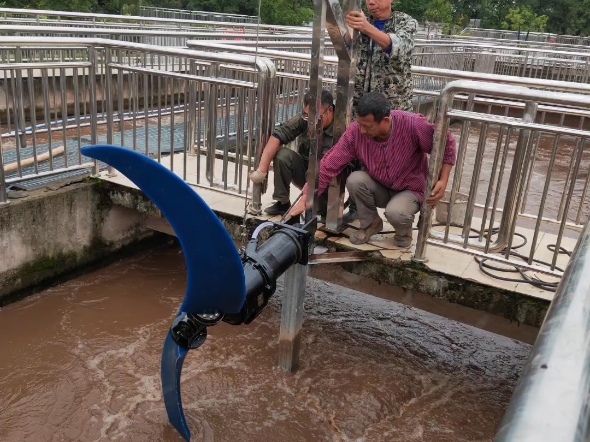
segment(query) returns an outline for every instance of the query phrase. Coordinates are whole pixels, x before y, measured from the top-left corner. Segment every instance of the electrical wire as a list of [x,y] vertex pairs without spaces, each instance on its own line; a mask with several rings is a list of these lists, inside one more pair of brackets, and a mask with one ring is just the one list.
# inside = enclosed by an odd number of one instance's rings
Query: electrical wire
[[[516,264],[511,265],[515,268],[500,267],[489,264],[488,261],[493,261],[489,258],[482,258],[474,256],[475,261],[479,264],[480,271],[486,275],[495,279],[509,282],[526,283],[543,290],[555,292],[559,283],[544,281],[536,276],[530,277],[521,269]],[[522,239],[522,243],[511,247],[509,255],[515,257],[519,258],[528,263],[528,257],[514,251],[525,246],[528,242],[527,237],[515,231],[515,236]],[[489,270],[505,273],[515,273],[520,275],[520,279],[514,278],[509,278],[491,273]],[[483,230],[483,237],[487,239],[489,236],[493,236],[499,232],[499,228],[493,228],[490,233],[489,229]],[[470,232],[476,233],[473,235],[469,235],[469,238],[478,238],[482,232],[474,228],[470,228]],[[550,263],[533,258],[533,262],[547,267],[551,267]],[[571,256],[572,252],[560,246],[558,253]],[[546,246],[550,252],[555,252],[556,244],[551,244]],[[382,235],[389,234],[394,234],[396,230],[378,232]],[[350,224],[345,224],[346,226],[355,230],[360,230],[359,228]],[[443,223],[433,224],[433,227],[441,227],[447,225]],[[463,228],[463,226],[451,223],[451,227]],[[556,266],[556,270],[563,272],[564,270]],[[506,249],[498,253],[505,253]],[[419,230],[416,226],[413,230]]]

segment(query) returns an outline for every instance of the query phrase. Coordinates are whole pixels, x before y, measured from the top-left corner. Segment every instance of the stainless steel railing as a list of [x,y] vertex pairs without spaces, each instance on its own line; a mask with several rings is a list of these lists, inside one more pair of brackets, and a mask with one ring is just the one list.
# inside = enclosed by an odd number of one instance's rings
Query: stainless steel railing
[[[561,226],[563,222],[567,230],[579,231],[586,219],[588,177],[583,168],[575,170],[576,158],[572,153],[573,148],[578,153],[583,147],[578,131],[586,129],[589,111],[582,106],[571,105],[566,107],[540,101],[536,108],[535,121],[547,131],[536,130],[531,138],[522,184],[523,188],[515,213],[521,219]],[[482,129],[482,119],[488,119],[490,114],[508,115],[512,117],[522,118],[526,104],[521,100],[475,93],[458,93],[453,96],[451,109],[462,109],[469,112],[479,111],[477,122],[456,115],[452,118],[461,125],[460,133],[456,133],[461,153],[460,160],[465,161],[465,149],[481,149],[480,155],[489,162],[493,161],[495,151],[490,145],[497,145],[500,133],[504,131],[500,147],[507,157],[498,157],[506,169],[514,163],[512,151],[518,143],[518,129],[502,129],[497,119],[493,119],[491,128]],[[441,92],[447,84],[455,79],[468,79],[507,85],[521,85],[549,91],[561,91],[588,95],[590,91],[590,84],[547,80],[421,67],[413,67],[414,93],[415,110],[424,113],[429,109],[436,109],[440,100]],[[293,115],[301,109],[299,92],[308,86],[310,54],[258,48],[259,53],[271,59],[277,67],[277,78],[278,90],[282,95],[276,98],[276,121],[280,121]],[[254,53],[255,48],[218,42],[188,42],[191,47],[231,53]],[[456,183],[469,187],[470,183],[479,179],[492,186],[495,181],[491,180],[489,169],[478,178],[473,170],[459,165],[456,170]],[[336,57],[324,56],[324,86],[334,87],[337,75],[335,71],[337,61]],[[474,211],[480,212],[490,205],[489,192],[479,189],[472,198]],[[503,187],[497,197],[496,212],[502,216],[502,207],[507,197],[506,187],[509,173],[503,173]],[[567,177],[539,172],[554,164],[569,168]],[[534,254],[524,261],[517,258],[516,262],[535,268],[535,260],[540,257]],[[549,189],[558,201],[557,205],[547,204],[546,196]],[[548,150],[555,153],[556,160],[548,165]],[[506,247],[503,240],[496,244],[496,250],[502,250]],[[560,274],[559,265],[549,271],[554,275]],[[527,251],[536,250],[536,244],[530,245]],[[506,238],[513,234],[509,231],[502,231]],[[499,173],[501,163],[496,165],[495,175]],[[583,191],[571,192],[572,185]],[[547,182],[550,187],[539,195]],[[488,252],[494,249],[494,244],[490,242]],[[536,238],[541,239],[538,224]],[[435,119],[434,112],[430,112],[431,120]],[[496,188],[490,195],[495,196]]]
[[[588,185],[587,177],[580,182],[580,167],[590,132],[582,125],[576,128],[537,122],[540,105],[555,106],[555,110],[570,108],[581,114],[590,111],[590,95],[585,95],[535,90],[522,87],[461,80],[450,82],[442,91],[436,119],[435,139],[430,164],[427,193],[431,191],[440,170],[449,120],[468,121],[479,125],[478,138],[474,157],[469,165],[465,161],[469,140],[468,136],[469,126],[463,125],[451,188],[446,198],[444,225],[442,229],[431,228],[432,208],[424,207],[414,259],[420,261],[426,260],[426,245],[431,244],[463,251],[500,262],[514,264],[524,268],[559,276],[563,270],[558,268],[557,261],[565,230],[587,222],[587,213],[581,214],[586,201]],[[508,116],[507,112],[497,115],[484,108],[479,112],[472,108],[465,110],[451,108],[456,94],[468,95],[473,103],[474,97],[502,100],[496,104],[503,105],[503,101],[520,102],[524,110],[521,117]],[[527,206],[535,223],[533,239],[527,246],[526,259],[512,259],[519,210]],[[558,231],[550,264],[547,268],[537,266],[535,257],[542,223],[556,223]],[[570,159],[566,166],[572,172],[562,189],[550,188],[558,154],[563,158],[563,150]],[[535,151],[534,147],[537,137],[543,140],[549,159],[542,171],[533,171]],[[561,207],[550,207],[546,204],[549,191],[561,194]],[[525,202],[529,188],[535,188],[541,196],[535,204]],[[468,183],[467,189],[461,193],[462,182]],[[485,234],[497,228],[494,236]],[[478,235],[471,235],[473,227],[478,231]],[[472,175],[465,180],[465,173]],[[584,190],[578,191],[580,183]]]
[[590,409],[589,404],[590,388],[588,372],[590,356],[589,334],[590,309],[590,226],[587,224],[581,234],[546,316],[493,442],[544,442],[567,441],[583,442],[590,438]]
[[10,22],[29,25],[47,25],[83,27],[93,27],[97,26],[104,27],[108,25],[121,28],[153,26],[157,25],[170,29],[174,28],[197,29],[209,28],[216,29],[236,28],[253,30],[258,28],[259,32],[288,33],[310,33],[311,29],[307,27],[281,26],[252,23],[238,23],[231,21],[194,20],[152,17],[86,13],[63,11],[5,8],[0,8],[0,22]]
[[171,30],[158,28],[152,29],[142,29],[83,27],[7,25],[0,25],[0,35],[15,36],[36,36],[82,38],[101,38],[162,46],[185,47],[188,40],[227,40],[237,42],[248,40],[252,41],[283,40],[291,42],[310,42],[310,36],[303,34],[295,36],[291,35],[253,34],[242,34],[234,31],[230,32],[218,28],[214,30],[182,29]]
[[[266,58],[170,48],[98,39],[0,37],[0,113],[4,113],[0,126],[5,178],[0,183],[0,196],[5,196],[6,186],[35,177],[82,169],[95,169],[99,166],[84,159],[79,150],[83,144],[99,142],[113,143],[137,150],[165,162],[190,184],[245,197],[248,169],[256,166],[261,150],[270,135],[272,124],[271,114],[274,102],[274,66]],[[259,197],[262,189],[254,187],[251,192]],[[230,167],[229,158],[235,161]]]
[[[525,77],[587,83],[590,78],[590,51],[564,51],[535,47],[518,47],[495,44],[479,44],[464,42],[448,42],[417,39],[413,56],[413,65],[446,69],[468,71]],[[221,43],[229,41],[246,46],[258,44],[259,48],[288,49],[293,52],[309,53],[311,46],[311,35],[307,33],[291,34],[285,35],[222,33],[218,30],[213,32],[201,32],[183,29],[170,30],[166,29],[122,29],[52,26],[5,25],[0,27],[0,34],[15,35],[53,35],[109,38],[140,43],[182,47],[188,44],[187,40],[210,40],[214,43]],[[327,43],[327,55],[334,55],[334,49]]]
[[467,27],[460,34],[465,35],[480,37],[508,40],[525,40],[543,42],[549,42],[569,44],[584,45],[590,44],[590,39],[586,37],[563,35],[549,33],[529,32],[530,33],[523,32],[492,29],[487,29]]
[[222,21],[226,21],[240,23],[258,23],[258,17],[240,14],[236,14],[213,12],[175,9],[155,7],[140,6],[140,15],[146,17],[156,17],[170,19],[195,20]]

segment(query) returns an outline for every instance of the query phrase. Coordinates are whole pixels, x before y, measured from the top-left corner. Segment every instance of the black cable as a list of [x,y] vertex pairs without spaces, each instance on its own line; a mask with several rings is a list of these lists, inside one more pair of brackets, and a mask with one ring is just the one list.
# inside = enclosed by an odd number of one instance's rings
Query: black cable
[[[559,282],[550,282],[544,281],[535,276],[531,278],[523,272],[520,268],[513,264],[514,269],[503,267],[498,267],[487,263],[491,258],[480,258],[474,256],[475,261],[479,264],[480,271],[489,277],[508,282],[527,283],[544,290],[555,292]],[[515,236],[519,237],[523,240],[522,243],[511,247],[509,255],[516,257],[528,262],[528,257],[513,251],[525,246],[528,242],[527,237],[515,231]],[[521,279],[508,278],[493,274],[485,269],[490,269],[498,272],[511,273],[518,273],[521,277]],[[499,232],[499,228],[493,228],[489,234],[489,229],[485,229],[482,236],[485,238],[495,235]],[[474,228],[470,228],[470,232],[474,232],[476,235],[469,235],[469,238],[478,238],[482,232]],[[560,246],[558,254],[564,254],[571,256],[572,252]],[[546,266],[551,267],[550,263],[533,258],[532,262]],[[551,252],[555,252],[556,244],[551,244],[546,246]],[[395,230],[391,231],[382,231],[378,234],[394,234]],[[358,227],[345,223],[346,226],[356,230],[361,230]],[[445,222],[431,225],[437,227],[446,226]],[[463,226],[457,224],[451,223],[451,227],[463,228]],[[564,270],[555,266],[556,270],[563,272]],[[505,253],[507,249],[503,249],[500,254]],[[419,230],[417,226],[411,230]]]

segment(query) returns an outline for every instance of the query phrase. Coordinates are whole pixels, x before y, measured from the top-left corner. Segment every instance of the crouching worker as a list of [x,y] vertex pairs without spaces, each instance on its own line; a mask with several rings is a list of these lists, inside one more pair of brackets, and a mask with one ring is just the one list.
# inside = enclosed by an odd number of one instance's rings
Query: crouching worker
[[[274,132],[263,151],[258,168],[250,174],[250,179],[255,183],[263,182],[268,172],[271,161],[273,161],[274,179],[274,187],[273,198],[276,202],[265,209],[266,213],[272,216],[285,214],[291,205],[290,198],[290,184],[293,183],[299,190],[305,185],[309,161],[310,145],[310,140],[308,136],[308,117],[311,92],[307,91],[304,97],[304,112],[281,124]],[[332,93],[324,88],[321,95],[321,105],[320,114],[323,122],[322,157],[332,148],[333,141],[334,101]],[[327,194],[320,199],[318,213],[321,217],[325,216],[327,208]],[[284,146],[297,139],[297,137],[301,137],[297,152]],[[351,170],[347,169],[345,173]]]
[[[394,245],[405,248],[411,246],[413,221],[423,202],[428,172],[428,158],[433,146],[434,126],[422,115],[399,110],[391,110],[389,101],[383,94],[372,92],[362,96],[358,102],[356,121],[350,125],[338,142],[323,158],[320,164],[318,195],[325,193],[332,178],[336,176],[353,160],[359,160],[364,166],[364,170],[352,172],[345,183],[348,190],[357,207],[361,228],[350,236],[351,244],[366,244],[372,236],[383,230],[383,222],[377,211],[377,207],[385,209],[385,216],[395,230]],[[456,160],[456,140],[448,131],[442,169],[439,178],[425,202],[434,207],[444,195],[452,167]],[[292,208],[289,215],[294,216],[304,212],[306,197]]]

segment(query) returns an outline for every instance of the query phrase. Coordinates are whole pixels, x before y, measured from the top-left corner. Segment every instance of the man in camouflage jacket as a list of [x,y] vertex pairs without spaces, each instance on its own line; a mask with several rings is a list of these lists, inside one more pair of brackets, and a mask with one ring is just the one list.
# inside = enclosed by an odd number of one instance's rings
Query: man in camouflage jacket
[[[258,168],[250,174],[251,180],[256,183],[263,182],[268,172],[271,161],[273,162],[274,178],[274,187],[273,198],[276,202],[264,210],[270,216],[285,214],[290,206],[290,184],[293,183],[299,190],[306,184],[311,141],[308,135],[308,123],[307,118],[311,93],[308,90],[304,96],[304,111],[279,125],[274,131],[272,136],[263,150],[262,156]],[[322,140],[323,147],[321,157],[331,149],[333,141],[334,99],[330,90],[324,89],[321,96],[321,113],[324,130]],[[318,200],[318,214],[324,217],[327,207],[327,194]],[[299,138],[297,151],[284,147]]]
[[353,102],[353,116],[357,116],[355,110],[360,97],[369,92],[378,92],[384,94],[390,102],[392,110],[401,110],[412,111],[412,95],[413,89],[411,73],[411,59],[417,27],[417,21],[405,13],[392,10],[392,0],[367,0],[367,7],[371,15],[367,18],[362,11],[356,11],[347,15],[346,20],[349,26],[360,32],[358,48],[359,52],[357,66],[358,71],[355,80],[355,86]]

